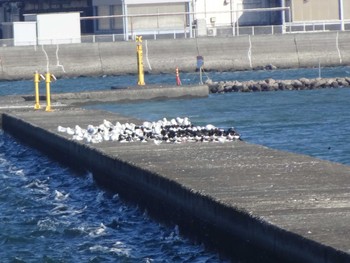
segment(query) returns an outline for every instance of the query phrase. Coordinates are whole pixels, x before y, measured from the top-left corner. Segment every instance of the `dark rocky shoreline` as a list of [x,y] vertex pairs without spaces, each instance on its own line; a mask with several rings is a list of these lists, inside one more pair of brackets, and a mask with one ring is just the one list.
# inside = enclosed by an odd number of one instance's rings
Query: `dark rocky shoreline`
[[302,78],[295,80],[277,80],[270,78],[265,80],[253,81],[254,80],[239,82],[241,81],[225,81],[215,82],[209,81],[206,83],[209,87],[209,92],[212,93],[244,92],[260,92],[267,91],[290,90],[306,90],[326,88],[350,87],[350,77],[346,77],[344,78],[316,78],[312,79]]

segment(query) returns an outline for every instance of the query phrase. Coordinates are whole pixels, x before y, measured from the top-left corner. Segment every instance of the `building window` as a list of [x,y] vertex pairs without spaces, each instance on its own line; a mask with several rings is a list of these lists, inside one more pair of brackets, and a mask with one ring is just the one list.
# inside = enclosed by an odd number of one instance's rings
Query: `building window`
[[[173,3],[169,4],[158,4],[136,5],[128,5],[128,15],[130,15],[128,19],[128,27],[132,32],[137,31],[141,31],[164,30],[162,31],[171,30],[183,30],[187,26],[188,22],[188,17],[185,13],[187,10],[187,5],[184,3]],[[140,14],[150,15],[143,17],[135,16],[133,17],[132,15],[137,15]],[[184,14],[169,15],[169,13],[182,13]]]
[[[108,18],[99,18],[96,22],[96,26],[98,31],[120,32],[123,28],[123,18],[121,17],[110,17]],[[120,5],[102,5],[96,7],[96,12],[97,16],[105,16],[122,15],[122,6]]]

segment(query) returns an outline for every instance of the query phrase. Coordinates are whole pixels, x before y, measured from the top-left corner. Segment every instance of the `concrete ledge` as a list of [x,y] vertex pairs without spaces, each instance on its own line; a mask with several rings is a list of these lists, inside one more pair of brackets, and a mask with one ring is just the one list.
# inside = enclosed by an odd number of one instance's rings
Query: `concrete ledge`
[[[173,208],[187,219],[191,219],[193,224],[204,224],[211,229],[210,233],[216,232],[218,244],[224,244],[228,253],[236,250],[234,240],[261,249],[278,262],[307,262],[328,263],[333,262],[342,263],[349,262],[350,254],[342,249],[348,245],[341,243],[337,249],[336,242],[343,242],[344,236],[329,237],[318,243],[319,236],[305,236],[301,222],[293,220],[282,223],[288,214],[283,214],[281,222],[278,218],[281,210],[274,211],[276,203],[271,208],[272,217],[264,213],[266,195],[279,195],[279,198],[269,200],[275,202],[280,201],[283,209],[287,209],[289,196],[301,190],[292,188],[292,185],[302,185],[306,187],[305,183],[318,185],[317,180],[324,186],[328,177],[315,175],[337,174],[338,182],[331,178],[332,184],[342,186],[342,181],[349,178],[350,168],[340,165],[313,159],[309,157],[290,154],[240,142],[229,144],[197,144],[163,145],[157,146],[150,144],[87,145],[70,139],[56,132],[57,125],[78,123],[85,126],[87,121],[96,122],[103,118],[122,121],[138,121],[117,115],[94,111],[84,111],[76,109],[72,111],[59,111],[48,114],[43,112],[29,113],[3,114],[3,129],[15,137],[38,148],[55,158],[75,166],[92,171],[96,180],[102,185],[118,191],[131,192],[134,198],[145,201],[149,206],[160,210],[165,207]],[[265,181],[260,181],[252,175],[259,173],[269,181],[282,187],[291,187],[281,196],[280,191],[258,192],[264,189]],[[290,179],[288,176],[289,172],[284,169],[284,163],[296,171]],[[350,214],[343,210],[343,224],[347,225]],[[326,240],[334,241],[334,248],[327,244]],[[297,206],[292,214],[301,212]],[[245,201],[251,198],[254,204]],[[273,173],[282,174],[274,178]],[[324,226],[320,225],[315,227],[323,229]],[[250,196],[256,191],[258,195]],[[336,193],[345,190],[340,188]],[[218,164],[212,162],[213,157]],[[306,209],[306,201],[302,207]],[[189,157],[197,156],[195,160]],[[218,160],[216,156],[222,156]],[[340,224],[336,227],[344,226]]]
[[[160,85],[148,85],[144,86],[135,86],[99,91],[86,92],[64,93],[51,94],[51,101],[53,104],[53,108],[59,108],[79,105],[96,104],[118,102],[128,102],[148,100],[153,100],[181,98],[197,98],[208,97],[209,93],[209,87],[206,85],[190,85],[182,86]],[[15,95],[13,96],[0,96],[0,113],[6,111],[17,109],[33,109],[35,103],[35,99],[34,95]],[[40,104],[46,105],[46,96],[40,96]]]
[[143,86],[134,86],[130,87],[113,89],[108,91],[83,92],[77,93],[59,93],[52,95],[52,100],[65,104],[74,105],[78,105],[98,103],[119,102],[124,102],[150,100],[180,98],[194,98],[207,97],[209,94],[209,90],[208,86],[204,85],[174,86],[168,85],[147,85]]

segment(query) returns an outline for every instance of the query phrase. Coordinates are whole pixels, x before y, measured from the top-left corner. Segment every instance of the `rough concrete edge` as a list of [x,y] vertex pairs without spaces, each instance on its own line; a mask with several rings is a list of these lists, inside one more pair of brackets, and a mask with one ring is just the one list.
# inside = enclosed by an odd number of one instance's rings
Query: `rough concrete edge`
[[180,86],[166,85],[161,86],[154,86],[142,88],[143,87],[134,87],[123,89],[119,89],[99,91],[80,92],[60,93],[52,94],[51,99],[62,102],[66,100],[79,100],[88,99],[89,101],[93,100],[101,102],[106,101],[106,102],[113,101],[124,101],[143,100],[150,99],[173,98],[180,98],[207,97],[209,94],[209,87],[206,85],[188,85]]
[[295,234],[276,227],[250,215],[249,213],[216,201],[209,197],[192,191],[177,183],[119,159],[108,156],[102,152],[87,145],[77,142],[35,126],[9,114],[2,114],[3,130],[18,139],[35,147],[56,159],[62,157],[72,165],[78,165],[87,168],[93,172],[95,179],[108,185],[114,185],[121,181],[130,187],[134,187],[136,191],[141,191],[146,196],[150,196],[176,207],[200,221],[205,220],[215,229],[226,234],[240,238],[258,247],[265,249],[274,255],[286,261],[297,262],[307,262],[328,263],[332,262],[343,263],[349,262],[350,255],[332,248],[307,239]]

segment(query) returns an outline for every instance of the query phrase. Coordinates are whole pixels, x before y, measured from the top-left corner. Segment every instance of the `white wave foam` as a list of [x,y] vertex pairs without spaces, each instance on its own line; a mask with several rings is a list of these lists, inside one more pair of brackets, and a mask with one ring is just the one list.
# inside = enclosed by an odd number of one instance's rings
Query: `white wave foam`
[[40,220],[37,222],[37,226],[38,226],[40,231],[56,231],[57,229],[57,223],[54,221],[48,218],[44,218],[46,219]]
[[55,190],[55,200],[57,201],[61,201],[65,200],[69,197],[69,193],[67,194],[65,194],[57,190]]
[[110,251],[119,255],[123,255],[129,257],[130,255],[131,249],[126,246],[123,242],[119,241],[117,241],[110,250]]
[[96,201],[97,203],[101,203],[103,201],[104,197],[104,191],[103,193],[102,191],[98,193],[96,197]]
[[21,176],[25,176],[23,169],[19,170],[18,169],[15,173],[16,175]]
[[34,180],[34,181],[26,185],[25,184],[25,188],[38,189],[42,190],[46,192],[50,189],[49,188],[46,183],[46,181],[41,181],[37,179]]
[[175,225],[174,230],[172,232],[171,231],[169,235],[164,237],[164,240],[171,241],[175,241],[180,239],[180,233],[178,225]]
[[2,166],[8,163],[8,161],[4,158],[0,157],[0,165],[2,165]]
[[93,228],[90,229],[89,237],[90,236],[94,237],[104,235],[106,234],[106,230],[107,228],[102,222],[99,227]]
[[94,245],[96,246],[89,247],[89,250],[93,252],[108,252],[109,250],[109,248],[105,246],[98,245]]
[[59,215],[72,216],[83,213],[87,208],[87,206],[85,206],[81,209],[77,210],[69,208],[68,206],[64,204],[58,203],[55,208],[51,209],[50,214],[53,215]]
[[62,204],[58,204],[57,206],[52,209],[51,209],[50,213],[54,215],[56,215],[69,214],[68,207],[66,205]]
[[[89,250],[93,252],[97,252],[112,253],[116,254],[119,256],[123,256],[130,257],[130,255],[131,249],[126,247],[126,245],[122,242],[118,241],[110,247],[98,245],[96,245],[89,247]],[[148,262],[152,262],[152,260],[150,261],[145,261]]]

